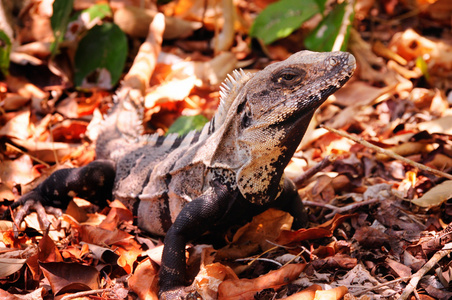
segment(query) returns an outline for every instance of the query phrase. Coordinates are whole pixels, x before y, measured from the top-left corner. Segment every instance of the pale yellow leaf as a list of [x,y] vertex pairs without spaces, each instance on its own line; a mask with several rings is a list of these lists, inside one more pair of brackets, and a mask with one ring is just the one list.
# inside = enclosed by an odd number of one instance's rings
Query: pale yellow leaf
[[438,206],[452,197],[452,180],[448,180],[432,188],[421,197],[417,199],[412,200],[412,203],[422,207],[431,207]]

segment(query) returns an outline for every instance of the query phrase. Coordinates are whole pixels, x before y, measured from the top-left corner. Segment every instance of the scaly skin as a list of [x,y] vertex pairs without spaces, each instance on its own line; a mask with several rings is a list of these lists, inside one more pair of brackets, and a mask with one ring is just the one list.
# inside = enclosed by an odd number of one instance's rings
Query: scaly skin
[[218,226],[230,225],[248,219],[270,207],[276,207],[289,212],[294,218],[294,227],[299,228],[307,223],[301,200],[292,182],[284,177],[284,171],[301,140],[316,109],[333,93],[347,82],[355,68],[355,60],[352,55],[344,52],[320,53],[300,51],[284,61],[272,64],[254,75],[236,72],[224,83],[219,110],[211,122],[207,124],[201,132],[192,132],[183,138],[172,135],[165,137],[154,136],[146,137],[140,136],[138,127],[140,123],[143,109],[141,100],[131,97],[125,88],[118,92],[118,103],[106,120],[96,143],[97,157],[105,160],[96,161],[82,168],[58,171],[13,206],[24,204],[24,209],[18,211],[23,216],[36,205],[45,219],[42,206],[55,203],[64,208],[72,197],[78,195],[103,203],[112,196],[122,201],[136,214],[138,226],[151,233],[162,235],[166,234],[160,274],[160,297],[164,299],[174,299],[184,294],[185,276],[185,244]]

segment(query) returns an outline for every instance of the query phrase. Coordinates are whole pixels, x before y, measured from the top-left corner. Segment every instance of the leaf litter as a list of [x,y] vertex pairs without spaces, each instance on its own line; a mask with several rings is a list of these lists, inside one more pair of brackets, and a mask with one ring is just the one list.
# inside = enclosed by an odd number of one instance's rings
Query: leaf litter
[[[193,288],[205,299],[342,299],[408,299],[412,293],[423,299],[450,299],[450,261],[443,258],[450,254],[451,230],[450,180],[433,174],[421,165],[449,174],[452,166],[451,135],[452,46],[447,38],[451,34],[450,21],[451,4],[446,0],[415,2],[418,14],[403,1],[390,1],[377,5],[375,1],[356,1],[354,26],[350,34],[349,49],[357,58],[358,69],[354,79],[338,92],[318,111],[286,174],[294,180],[309,211],[309,228],[291,231],[291,215],[271,209],[239,227],[233,227],[223,236],[194,242],[186,249]],[[162,240],[158,237],[149,237],[134,226],[132,213],[115,200],[103,211],[80,199],[75,199],[60,219],[50,216],[52,226],[49,232],[42,232],[35,214],[27,217],[18,237],[14,237],[12,221],[1,220],[0,261],[0,295],[6,299],[82,297],[113,299],[156,299]],[[21,8],[24,27],[18,27],[11,54],[11,72],[0,85],[0,137],[5,146],[1,148],[0,181],[2,200],[1,213],[8,211],[6,206],[51,172],[49,164],[69,162],[74,166],[83,166],[95,158],[90,136],[95,119],[110,108],[113,90],[103,91],[98,89],[76,90],[70,85],[73,68],[70,63],[76,38],[52,61],[49,46],[53,36],[49,21],[49,4],[45,1]],[[201,114],[210,119],[218,102],[218,83],[236,67],[261,68],[273,60],[284,58],[303,35],[302,29],[279,41],[262,47],[267,57],[249,47],[249,28],[257,13],[273,1],[237,1],[235,11],[223,4],[205,5],[203,1],[185,0],[158,7],[168,15],[166,38],[173,40],[164,44],[162,61],[155,62],[152,53],[144,54],[157,69],[149,80],[152,68],[142,61],[135,64],[124,79],[144,92],[146,109],[146,131],[164,133],[178,116]],[[128,62],[129,66],[141,42],[132,33],[142,38],[147,34],[123,26],[144,26],[127,20],[139,17],[148,26],[156,12],[154,3],[141,10],[135,1],[123,1],[122,5],[111,4],[115,21],[131,38]],[[88,9],[92,4],[75,1],[74,10]],[[234,30],[220,24],[235,18]],[[337,130],[339,134],[320,128],[320,123]],[[206,31],[211,31],[220,42],[212,42]],[[372,145],[353,141],[345,132]],[[432,28],[443,29],[433,36],[427,34]],[[388,155],[398,154],[407,160]],[[310,176],[300,176],[306,170]],[[317,25],[305,24],[312,29]]]

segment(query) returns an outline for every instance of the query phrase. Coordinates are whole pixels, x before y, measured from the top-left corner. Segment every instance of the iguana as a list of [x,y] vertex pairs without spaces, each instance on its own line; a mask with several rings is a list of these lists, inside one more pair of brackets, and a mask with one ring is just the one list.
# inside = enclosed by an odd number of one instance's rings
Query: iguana
[[151,233],[165,236],[160,277],[160,297],[168,298],[174,297],[185,283],[185,244],[218,226],[234,224],[251,217],[270,207],[277,207],[290,213],[294,218],[294,228],[305,226],[307,220],[301,200],[293,183],[284,176],[284,170],[300,142],[316,109],[334,92],[347,82],[355,69],[355,59],[351,54],[344,52],[320,53],[301,51],[280,62],[275,63],[252,75],[241,70],[228,77],[222,85],[219,109],[210,122],[200,131],[193,131],[184,136],[141,135],[140,125],[143,113],[143,103],[135,100],[126,94],[118,95],[118,101],[104,122],[96,144],[97,160],[81,168],[63,169],[55,172],[36,188],[21,198],[14,206],[23,205],[15,219],[21,221],[31,208],[43,212],[45,206],[66,207],[74,195],[104,205],[107,199],[120,199],[137,216],[137,225],[142,229]]

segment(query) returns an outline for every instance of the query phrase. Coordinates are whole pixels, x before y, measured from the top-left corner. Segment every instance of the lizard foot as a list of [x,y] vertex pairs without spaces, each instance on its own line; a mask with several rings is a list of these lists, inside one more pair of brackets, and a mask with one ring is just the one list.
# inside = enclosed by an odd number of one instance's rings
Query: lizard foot
[[191,290],[190,287],[177,287],[170,290],[162,292],[159,293],[159,299],[164,300],[198,300],[202,299],[200,295],[196,292]]
[[38,219],[41,229],[46,230],[50,227],[50,222],[48,219],[48,215],[51,214],[58,218],[58,217],[62,216],[62,211],[61,209],[49,206],[44,207],[42,203],[45,201],[41,195],[35,191],[32,191],[11,205],[9,210],[7,210],[3,216],[3,218],[7,218],[9,215],[16,207],[20,206],[22,207],[18,208],[16,214],[12,217],[13,223],[13,228],[14,236],[17,237],[19,233],[19,229],[18,228],[26,216],[35,211],[37,214]]

